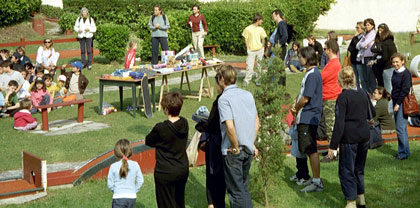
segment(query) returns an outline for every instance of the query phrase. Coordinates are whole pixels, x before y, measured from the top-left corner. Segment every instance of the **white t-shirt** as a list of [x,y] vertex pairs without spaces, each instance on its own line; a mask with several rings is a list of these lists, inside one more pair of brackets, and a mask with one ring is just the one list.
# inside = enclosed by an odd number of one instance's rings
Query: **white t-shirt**
[[4,73],[1,75],[0,76],[0,86],[4,89],[2,90],[6,90],[9,82],[11,80],[16,80],[19,86],[23,84],[25,80],[24,80],[23,76],[19,72],[12,70],[12,72],[10,73]]

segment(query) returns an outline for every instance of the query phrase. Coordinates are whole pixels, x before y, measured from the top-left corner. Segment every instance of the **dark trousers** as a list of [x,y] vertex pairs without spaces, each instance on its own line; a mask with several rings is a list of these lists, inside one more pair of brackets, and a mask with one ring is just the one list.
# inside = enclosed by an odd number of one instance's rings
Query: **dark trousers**
[[[43,100],[39,103],[40,107],[42,105],[46,105],[50,104],[50,99],[51,99],[49,95],[47,94],[45,94],[42,99]],[[34,107],[29,111],[33,114],[37,113],[37,111],[38,109]]]
[[250,166],[252,161],[252,155],[247,153],[243,150],[238,154],[236,155],[229,152],[224,157],[224,175],[231,208],[253,208],[251,196],[248,189],[248,185],[249,179],[248,180]]
[[379,63],[372,66],[377,82],[377,85],[380,86],[384,87],[384,80],[383,76],[384,66],[382,63]]
[[83,64],[86,64],[86,60],[85,55],[87,50],[88,62],[88,66],[91,66],[92,62],[92,38],[79,38],[80,47],[81,51],[81,59]]
[[297,167],[296,177],[299,179],[304,178],[302,179],[308,180],[310,178],[309,173],[307,161],[307,157],[303,158],[297,158],[296,156],[296,169]]
[[206,190],[207,200],[209,205],[212,204],[216,208],[224,208],[225,206],[225,202],[226,186],[223,171],[222,173],[216,174],[206,174]]
[[151,63],[154,64],[158,64],[159,52],[159,42],[163,51],[169,50],[167,39],[167,37],[152,37],[152,59]]
[[172,180],[162,177],[156,177],[156,174],[154,178],[155,182],[155,188],[156,198],[157,204],[159,208],[184,208],[185,206],[185,188],[188,177],[182,179]]
[[119,199],[113,199],[112,202],[112,208],[134,208],[135,206],[136,199],[121,198]]
[[286,44],[285,44],[281,46],[282,51],[281,52],[280,58],[283,60],[285,60],[286,52],[287,54],[287,49]]
[[339,170],[338,172],[340,180],[342,191],[347,201],[348,200],[357,200],[357,195],[365,193],[364,182],[364,171],[367,155],[369,144],[369,142],[363,142],[365,143],[347,144],[340,144],[339,161]]

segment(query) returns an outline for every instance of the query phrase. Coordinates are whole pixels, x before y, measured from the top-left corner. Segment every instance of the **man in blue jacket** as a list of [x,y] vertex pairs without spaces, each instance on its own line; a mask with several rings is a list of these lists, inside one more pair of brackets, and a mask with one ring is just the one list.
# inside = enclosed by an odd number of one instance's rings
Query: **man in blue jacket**
[[286,46],[287,41],[288,37],[287,26],[286,22],[284,20],[283,13],[278,9],[277,9],[272,12],[272,16],[273,20],[274,21],[278,24],[277,31],[274,41],[274,45],[279,45],[282,49],[281,56],[279,57],[283,60],[285,59],[287,47]]

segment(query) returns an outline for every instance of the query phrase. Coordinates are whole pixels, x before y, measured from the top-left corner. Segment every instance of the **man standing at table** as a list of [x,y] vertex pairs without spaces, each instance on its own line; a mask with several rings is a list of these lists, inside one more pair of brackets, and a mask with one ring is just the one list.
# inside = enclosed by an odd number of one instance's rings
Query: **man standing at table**
[[223,87],[223,92],[219,99],[218,105],[220,116],[222,139],[221,151],[222,151],[224,167],[224,175],[231,208],[252,208],[252,200],[248,188],[248,181],[249,171],[253,156],[257,156],[258,152],[254,145],[259,127],[259,120],[254,99],[251,93],[245,90],[238,88],[236,84],[237,74],[231,65],[227,65],[220,68],[217,73],[222,77],[218,81]]
[[[245,39],[246,46],[247,50],[247,54],[248,54],[246,62],[247,65],[246,70],[246,75],[244,81],[244,85],[248,85],[251,80],[254,73],[254,65],[256,57],[258,62],[262,60],[264,53],[264,49],[265,39],[267,36],[265,30],[261,26],[264,17],[260,14],[256,13],[253,18],[253,23],[244,29],[242,35]],[[258,73],[260,73],[260,65],[257,61],[257,76],[259,77]],[[257,86],[259,84],[257,77]]]

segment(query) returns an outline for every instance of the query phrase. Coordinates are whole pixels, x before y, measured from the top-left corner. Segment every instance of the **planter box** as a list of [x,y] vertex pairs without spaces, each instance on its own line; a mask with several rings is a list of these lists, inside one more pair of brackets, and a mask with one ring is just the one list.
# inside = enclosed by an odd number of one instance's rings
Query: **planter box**
[[65,35],[73,35],[74,33],[74,31],[72,30],[66,30],[65,33]]
[[43,19],[34,18],[33,20],[32,18],[32,26],[35,31],[36,32],[40,35],[43,36],[44,34],[44,29],[45,31]]

